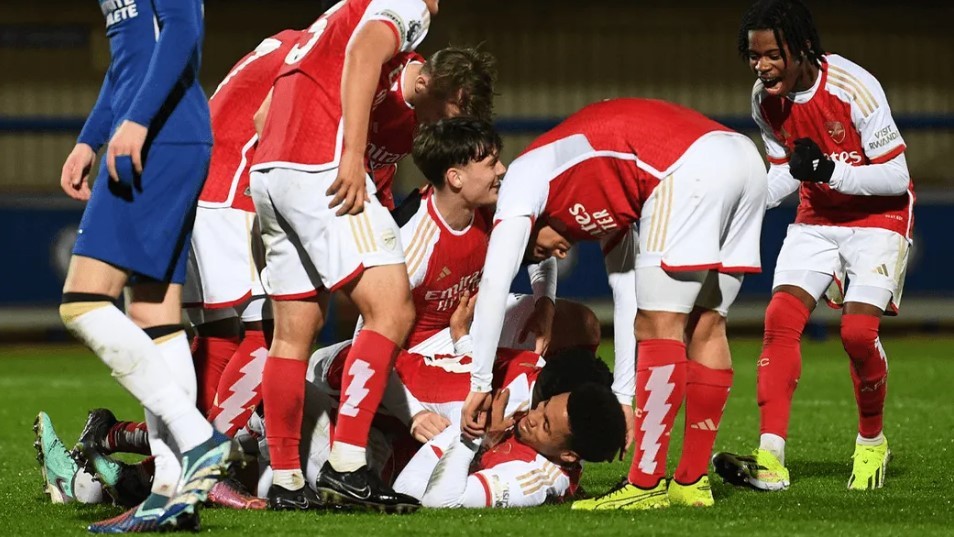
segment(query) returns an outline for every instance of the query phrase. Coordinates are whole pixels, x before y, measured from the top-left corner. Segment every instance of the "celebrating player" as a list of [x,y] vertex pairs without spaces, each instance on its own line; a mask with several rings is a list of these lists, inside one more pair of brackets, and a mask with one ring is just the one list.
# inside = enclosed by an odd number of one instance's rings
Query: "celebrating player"
[[[348,360],[334,445],[317,487],[324,498],[337,503],[371,504],[386,510],[402,510],[418,502],[381,484],[367,468],[365,453],[369,428],[387,382],[394,358],[410,327],[414,315],[398,228],[389,213],[375,198],[365,198],[375,188],[364,168],[372,106],[382,77],[383,66],[397,54],[413,50],[425,36],[432,16],[438,9],[438,0],[355,0],[336,4],[309,28],[287,56],[270,96],[262,106],[266,116],[252,168],[251,187],[267,253],[263,284],[274,303],[275,335],[264,370],[263,392],[269,448],[274,470],[272,496],[282,496],[307,507],[320,504],[304,481],[298,452],[306,371],[312,341],[324,318],[317,297],[320,289],[343,290],[362,313],[366,325],[356,339]],[[461,95],[451,95],[446,106],[462,103]]]
[[[113,370],[113,376],[143,404],[147,411],[152,451],[157,457],[152,493],[142,505],[116,518],[89,526],[92,531],[156,530],[160,525],[175,527],[197,526],[196,507],[237,452],[228,438],[216,432],[195,407],[195,376],[186,336],[180,325],[181,285],[185,277],[194,207],[207,170],[211,147],[208,104],[197,79],[203,30],[201,1],[176,2],[138,3],[135,11],[117,2],[101,2],[110,42],[111,62],[97,102],[63,168],[60,185],[72,198],[89,201],[81,221],[64,288],[61,316],[67,328],[87,345]],[[98,178],[89,192],[88,175],[98,149],[109,141]],[[114,304],[127,283],[129,303],[126,317]]]
[[763,348],[758,364],[758,400],[761,422],[761,443],[751,456],[721,454],[714,460],[718,472],[729,482],[750,485],[763,490],[784,490],[791,480],[784,460],[792,398],[801,372],[800,337],[819,298],[826,294],[837,303],[843,303],[841,338],[848,357],[860,419],[848,489],[864,490],[882,487],[890,452],[882,429],[888,362],[878,334],[882,314],[897,314],[910,245],[914,194],[904,154],[906,148],[879,82],[863,68],[839,55],[824,53],[810,11],[798,0],[756,1],[743,18],[738,39],[739,52],[758,77],[753,92],[753,116],[760,127],[770,165],[768,207],[776,207],[783,198],[798,189],[800,201],[795,224],[790,225],[777,262],[771,300],[766,311]]
[[[463,429],[473,437],[484,433],[496,346],[502,323],[501,311],[510,283],[529,245],[533,256],[563,255],[575,240],[601,240],[613,291],[616,350],[614,393],[628,412],[635,392],[635,454],[627,483],[603,497],[574,503],[574,509],[649,508],[671,504],[712,505],[707,474],[710,453],[732,379],[731,360],[725,333],[725,316],[739,289],[743,273],[759,271],[759,237],[766,193],[765,171],[755,147],[748,139],[691,110],[658,100],[616,99],[587,106],[538,139],[512,165],[502,186],[476,308],[472,384],[462,417]],[[665,476],[670,431],[683,398],[686,402],[685,444],[680,462],[667,494]],[[633,224],[640,223],[639,251],[634,260]],[[639,362],[634,357],[635,337],[639,338]]]

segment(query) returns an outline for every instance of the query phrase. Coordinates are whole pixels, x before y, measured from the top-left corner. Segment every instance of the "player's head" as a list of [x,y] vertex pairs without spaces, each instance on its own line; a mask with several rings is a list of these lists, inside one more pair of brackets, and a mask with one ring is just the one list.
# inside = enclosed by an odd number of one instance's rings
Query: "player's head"
[[609,387],[595,383],[586,383],[567,393],[557,395],[539,403],[515,424],[514,429],[517,438],[550,460],[570,464],[581,459],[594,462],[610,461],[617,454],[625,442],[626,426],[621,406]]
[[506,169],[499,159],[502,141],[490,122],[468,117],[446,118],[431,124],[420,125],[415,136],[412,153],[413,160],[428,181],[439,191],[447,190],[461,197],[470,208],[490,206],[496,203],[502,177]]
[[762,81],[766,91],[772,95],[784,95],[793,91],[807,89],[813,84],[817,70],[823,59],[824,51],[810,11],[800,0],[759,0],[752,5],[743,17],[738,36],[738,51]]
[[525,261],[533,263],[537,263],[551,257],[562,259],[566,258],[570,249],[574,242],[555,228],[549,223],[541,219],[533,229],[530,236],[525,254]]
[[533,406],[542,401],[562,393],[566,393],[585,383],[591,382],[610,387],[614,378],[607,365],[597,357],[593,351],[579,347],[572,347],[560,351],[546,358],[546,363],[539,373],[533,387],[531,402]]
[[487,121],[493,119],[493,102],[496,77],[496,60],[491,54],[474,48],[447,47],[434,53],[423,66],[415,82],[415,92],[421,95],[415,106],[415,113],[419,123],[428,123],[444,118],[462,115],[474,117]]

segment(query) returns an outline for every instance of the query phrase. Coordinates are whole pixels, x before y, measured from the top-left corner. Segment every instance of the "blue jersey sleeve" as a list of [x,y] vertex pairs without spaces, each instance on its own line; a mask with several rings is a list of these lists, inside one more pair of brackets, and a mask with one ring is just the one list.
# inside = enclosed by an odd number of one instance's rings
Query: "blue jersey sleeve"
[[107,72],[97,100],[86,121],[76,142],[86,144],[92,147],[94,151],[98,151],[100,147],[108,141],[113,123],[113,116],[111,104],[112,96],[112,86],[109,72]]
[[201,45],[201,21],[196,19],[201,10],[196,8],[197,0],[152,0],[159,27],[159,37],[145,76],[129,110],[126,119],[148,127],[180,79],[189,62],[195,57],[194,53]]

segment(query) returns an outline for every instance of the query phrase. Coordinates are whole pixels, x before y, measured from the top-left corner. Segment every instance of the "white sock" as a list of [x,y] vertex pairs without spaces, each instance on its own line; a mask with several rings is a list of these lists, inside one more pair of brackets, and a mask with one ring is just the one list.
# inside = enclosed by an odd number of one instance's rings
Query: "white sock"
[[[61,306],[61,315],[67,328],[90,348],[112,371],[113,376],[148,410],[163,420],[170,428],[180,447],[188,449],[206,440],[211,434],[211,426],[206,423],[208,433],[203,435],[196,433],[204,419],[195,407],[194,401],[187,398],[166,365],[158,347],[145,333],[110,302],[96,303],[68,303]],[[191,425],[187,427],[182,425],[180,420]]]
[[760,449],[764,449],[776,456],[780,463],[784,466],[785,462],[785,439],[777,435],[769,433],[765,433],[760,436]]
[[169,439],[169,433],[161,419],[147,409],[145,416],[149,437],[150,450],[154,458],[155,471],[151,489],[152,493],[167,497],[173,496],[176,492],[181,472],[181,467],[179,460],[181,454],[176,451],[174,442]]
[[860,435],[857,436],[856,443],[860,445],[875,446],[881,445],[885,442],[885,438],[882,431],[877,437],[871,438],[866,438]]
[[305,486],[305,482],[303,474],[299,468],[294,470],[273,470],[272,479],[272,484],[280,486],[288,490],[298,490]]
[[[169,371],[174,382],[184,393],[189,402],[195,410],[197,391],[197,383],[193,359],[187,337],[184,331],[180,331],[160,338],[154,341],[160,352],[162,360]],[[165,422],[177,446],[181,447],[182,452],[187,451],[206,440],[212,435],[212,426],[199,412],[195,411],[183,415],[174,420]]]
[[331,451],[328,461],[333,468],[340,472],[349,472],[354,471],[366,465],[366,448],[361,447],[341,442],[334,442]]

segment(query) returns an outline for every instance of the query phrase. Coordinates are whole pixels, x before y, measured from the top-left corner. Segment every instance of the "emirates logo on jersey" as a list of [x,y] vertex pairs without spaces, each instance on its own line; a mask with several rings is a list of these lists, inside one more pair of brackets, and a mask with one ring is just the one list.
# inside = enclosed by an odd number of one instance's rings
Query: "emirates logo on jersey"
[[846,131],[842,123],[837,121],[827,121],[825,125],[827,132],[836,144],[841,144],[845,139],[846,135]]

